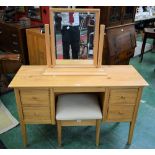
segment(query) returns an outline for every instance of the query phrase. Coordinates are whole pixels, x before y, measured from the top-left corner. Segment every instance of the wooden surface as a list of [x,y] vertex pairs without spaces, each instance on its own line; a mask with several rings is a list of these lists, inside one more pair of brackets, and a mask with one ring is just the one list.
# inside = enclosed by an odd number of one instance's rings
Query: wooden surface
[[104,72],[104,68],[87,68],[83,67],[85,68],[47,68],[43,74],[44,75],[50,75],[48,76],[54,75],[65,76],[63,75],[70,76],[84,76],[82,75],[91,76],[102,76],[106,75],[105,70]]
[[136,121],[138,111],[141,97],[142,95],[142,90],[144,89],[140,88],[139,88],[136,100],[135,109],[134,108],[132,119],[130,123],[130,126],[128,140],[128,144],[131,144],[132,139],[134,130],[134,128]]
[[45,24],[45,40],[46,50],[43,52],[46,52],[47,66],[50,67],[52,66],[51,61],[51,57],[50,44],[50,35],[49,28],[49,24]]
[[[26,131],[26,124],[55,124],[55,106],[56,98],[59,93],[89,92],[97,93],[101,98],[100,103],[102,108],[103,122],[130,122],[130,127],[128,139],[128,143],[130,144],[133,136],[134,128],[140,100],[143,87],[148,85],[146,81],[142,77],[131,65],[119,66],[103,66],[100,68],[87,68],[87,72],[93,72],[95,69],[97,73],[101,71],[106,74],[100,75],[82,75],[43,75],[48,68],[45,66],[22,66],[18,72],[9,86],[15,88],[16,99],[20,120],[23,139],[25,146],[27,142]],[[80,122],[58,122],[58,141],[61,145],[61,126],[68,125],[85,125],[89,122],[83,124]],[[97,146],[99,142],[99,124],[95,122],[92,122],[97,125],[96,140]],[[67,68],[54,68],[55,72],[66,71]],[[82,68],[70,68],[70,72],[82,71]]]
[[99,50],[98,55],[98,67],[101,67],[102,63],[102,58],[104,45],[105,31],[105,25],[100,25],[100,34],[99,38],[100,36],[99,41],[99,47],[98,52]]
[[100,145],[99,144],[100,136],[100,123],[101,121],[100,120],[96,120],[96,146]]
[[28,50],[29,60],[29,64],[32,65],[45,65],[47,64],[46,57],[46,53],[45,38],[45,34],[43,34],[40,32],[40,28],[30,28],[32,29],[28,29],[26,30],[27,42]]
[[[95,23],[94,34],[95,32],[93,43],[94,47],[93,48],[93,63],[90,65],[96,67],[98,66],[98,52],[99,36],[99,24],[100,14],[100,10],[98,9],[78,9],[60,8],[50,8],[50,39],[50,43],[51,47],[50,48],[51,54],[50,56],[48,50],[46,51],[49,56],[51,60],[51,64],[47,64],[50,66],[54,66],[52,67],[59,66],[64,66],[65,61],[62,61],[56,60],[56,57],[55,52],[56,54],[55,47],[55,39],[54,22],[54,13],[61,12],[72,12],[91,13],[95,14]],[[72,62],[73,62],[72,60],[71,65],[72,66],[76,67],[79,66],[79,62],[75,63],[76,62],[75,60],[73,64]],[[88,67],[88,63],[83,63],[83,67]],[[70,64],[66,63],[67,66],[70,67]],[[79,60],[82,61],[87,62],[84,60]],[[49,60],[48,62],[50,62]],[[89,60],[88,62],[90,62]]]
[[44,88],[55,87],[105,87],[128,87],[145,86],[149,85],[147,83],[142,77],[134,68],[133,66],[129,65],[120,65],[116,66],[102,66],[105,72],[105,75],[101,76],[47,76],[43,75],[43,74],[47,68],[46,66],[22,66],[10,84],[9,87],[15,87],[13,88],[20,87],[25,87],[29,88],[32,87],[41,88],[46,87]]

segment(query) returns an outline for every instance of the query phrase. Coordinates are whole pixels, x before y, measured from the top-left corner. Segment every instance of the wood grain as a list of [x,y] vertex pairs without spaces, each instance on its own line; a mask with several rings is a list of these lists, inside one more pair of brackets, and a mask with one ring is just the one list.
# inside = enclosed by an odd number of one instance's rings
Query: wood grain
[[[106,76],[59,76],[47,76],[43,75],[43,74],[47,68],[46,66],[22,66],[10,84],[9,87],[20,88],[46,88],[53,87],[51,88],[62,87],[103,87],[131,87],[148,86],[148,84],[142,77],[134,68],[133,66],[129,65],[119,65],[117,66],[102,66],[106,74]],[[121,76],[124,75],[126,76]]]

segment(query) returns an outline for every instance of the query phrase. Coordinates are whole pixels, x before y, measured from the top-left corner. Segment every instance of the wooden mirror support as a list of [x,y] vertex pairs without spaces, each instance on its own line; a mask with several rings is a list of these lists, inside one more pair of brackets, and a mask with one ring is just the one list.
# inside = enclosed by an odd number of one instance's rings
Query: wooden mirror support
[[[104,34],[105,29],[105,25],[100,25],[100,35],[99,32],[99,22],[100,10],[98,9],[78,9],[50,8],[50,27],[47,23],[45,26],[45,32],[46,50],[47,64],[48,68],[45,70],[44,75],[105,75],[104,68],[101,67],[102,63],[102,55],[104,43],[104,38],[105,32]],[[94,33],[95,31],[94,42],[94,51],[93,60],[82,60],[84,59],[77,60],[79,59],[60,60],[56,59],[55,50],[55,36],[53,19],[53,15],[51,15],[55,12],[77,12],[94,13],[96,18],[95,28]],[[90,62],[93,61],[93,63]]]

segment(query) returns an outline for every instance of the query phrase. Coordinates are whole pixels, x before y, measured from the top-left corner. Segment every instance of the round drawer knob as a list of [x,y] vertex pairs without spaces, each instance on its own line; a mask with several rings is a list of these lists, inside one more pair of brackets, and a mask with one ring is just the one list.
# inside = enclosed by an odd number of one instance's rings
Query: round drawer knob
[[121,29],[122,33],[124,30],[125,29]]

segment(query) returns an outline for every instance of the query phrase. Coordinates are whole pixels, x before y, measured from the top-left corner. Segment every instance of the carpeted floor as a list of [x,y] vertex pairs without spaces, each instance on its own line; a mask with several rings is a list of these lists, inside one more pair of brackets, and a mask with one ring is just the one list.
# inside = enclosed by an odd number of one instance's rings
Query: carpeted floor
[[[155,114],[155,71],[154,73],[155,65],[155,53],[150,52],[145,54],[144,55],[143,63],[139,63],[139,58],[138,56],[131,59],[130,64],[132,64],[137,70],[146,80],[149,84],[149,87],[144,88],[141,102],[137,120],[134,132],[133,140],[131,145],[126,145],[128,135],[129,123],[105,123],[101,125],[100,143],[99,147],[95,147],[95,127],[63,127],[63,135],[62,140],[63,144],[62,147],[58,147],[57,141],[57,137],[56,126],[48,125],[27,125],[28,140],[28,144],[27,148],[42,148],[47,149],[47,148],[51,149],[58,148],[68,148],[72,149],[73,148],[78,149],[80,148],[85,149],[91,148],[114,149],[121,149],[126,148],[135,149],[139,148],[143,149],[154,148],[155,150],[155,120],[154,122]],[[22,139],[21,137],[20,126],[18,126],[5,133],[0,135],[0,139],[7,148],[23,148]],[[0,97],[2,101],[14,117],[18,119],[17,109],[16,108],[15,97],[13,92],[3,95]]]
[[[135,129],[132,143],[130,146],[126,145],[128,133],[129,123],[106,123],[101,125],[101,140],[100,144],[98,148],[155,148],[155,131],[154,133],[155,123],[154,119],[155,117],[155,74],[154,70],[155,66],[155,53],[148,52],[144,55],[144,59],[142,63],[139,63],[139,57],[134,57],[136,58],[131,59],[130,64],[132,64],[148,82],[150,86],[145,88],[143,93],[141,102],[139,112]],[[62,148],[96,148],[95,143],[95,127],[63,127],[63,144]],[[51,125],[28,125],[27,128],[28,136],[28,140],[29,144],[28,144],[27,148],[59,148],[57,144],[56,127]],[[17,127],[5,133],[0,135],[0,138],[7,148],[23,148],[20,129],[20,126]],[[14,93],[12,92],[1,96],[1,99],[5,105],[10,111],[14,117],[18,119],[15,101]]]
[[1,140],[0,141],[0,149],[6,149],[5,145],[3,144]]

